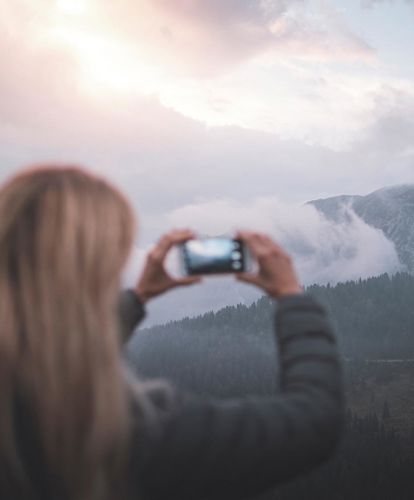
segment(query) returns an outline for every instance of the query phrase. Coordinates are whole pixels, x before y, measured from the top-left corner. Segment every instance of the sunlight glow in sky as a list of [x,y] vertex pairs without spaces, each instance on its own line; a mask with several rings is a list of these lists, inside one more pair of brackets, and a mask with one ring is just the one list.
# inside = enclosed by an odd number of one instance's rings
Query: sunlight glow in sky
[[[54,7],[55,16],[45,25],[51,45],[65,48],[78,63],[78,81],[85,91],[102,99],[118,93],[155,96],[164,106],[210,126],[234,125],[278,134],[282,137],[303,140],[309,144],[321,144],[336,148],[346,147],[358,134],[360,127],[370,124],[370,111],[375,103],[376,95],[388,86],[414,94],[413,81],[406,78],[407,69],[414,66],[406,46],[384,41],[381,34],[387,20],[385,15],[388,10],[398,11],[401,17],[413,15],[411,3],[392,5],[385,1],[367,8],[366,3],[353,0],[346,2],[311,1],[307,2],[255,2],[250,20],[240,1],[228,0],[229,9],[220,6],[219,2],[211,1],[211,12],[200,0],[189,4],[176,0],[176,10],[165,0],[121,1],[116,9],[108,1],[84,0],[56,0]],[[403,63],[399,69],[386,51],[392,43]],[[367,38],[361,27],[361,17],[367,21]],[[223,20],[211,21],[207,15],[223,15]],[[51,4],[38,0],[39,11]],[[409,32],[402,43],[414,40]],[[204,57],[207,70],[201,68]],[[369,20],[373,17],[378,19],[376,24]]]
[[85,0],[57,0],[56,6],[57,14],[57,21],[50,28],[49,32],[51,44],[61,44],[71,52],[79,64],[80,70],[79,78],[86,89],[103,92],[128,92],[134,90],[145,94],[152,93],[159,83],[154,69],[148,66],[143,65],[136,53],[132,54],[127,44],[122,44],[116,39],[89,28],[90,23],[99,13],[95,3]]
[[74,15],[81,15],[87,12],[89,4],[88,0],[56,0],[56,6],[59,11],[65,14]]
[[130,53],[129,48],[106,38],[90,34],[85,30],[80,30],[75,26],[67,26],[63,25],[50,32],[55,42],[61,43],[68,47],[76,58],[80,65],[80,72],[79,77],[82,83],[87,89],[103,92],[127,92],[136,91],[146,94],[150,94],[161,85],[161,79],[156,68],[141,63],[140,59],[134,54]]
[[[94,158],[105,170],[120,172],[112,166],[117,162],[126,162],[131,176],[135,169],[156,175],[168,168],[183,192],[203,197],[204,191],[219,192],[213,176],[234,177],[234,170],[246,161],[250,166],[243,167],[247,186],[264,195],[273,183],[247,180],[257,171],[257,154],[265,175],[276,175],[277,169],[306,173],[304,178],[323,178],[327,185],[317,193],[340,192],[347,177],[357,186],[356,177],[347,173],[352,167],[359,176],[363,170],[368,189],[410,178],[413,145],[411,127],[414,104],[414,29],[414,0],[208,0],[39,0],[0,1],[0,114],[0,133],[4,158],[33,158],[29,151],[49,157],[63,157],[66,151],[81,162]],[[306,191],[293,188],[286,172],[287,186],[282,195],[299,199]],[[102,143],[111,148],[110,155],[100,151]],[[263,148],[270,150],[266,157],[259,155]],[[132,164],[140,156],[139,167]],[[226,165],[218,168],[212,162]]]

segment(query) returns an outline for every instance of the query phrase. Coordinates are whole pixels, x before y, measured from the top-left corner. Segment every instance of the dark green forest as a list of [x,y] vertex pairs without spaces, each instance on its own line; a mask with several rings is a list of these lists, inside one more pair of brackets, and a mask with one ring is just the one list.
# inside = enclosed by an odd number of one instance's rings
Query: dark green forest
[[[142,376],[171,378],[178,384],[189,390],[219,396],[231,396],[249,394],[265,394],[274,390],[277,382],[277,361],[273,327],[276,304],[266,296],[249,306],[240,305],[205,314],[196,318],[189,318],[142,330],[132,339],[129,348],[130,357]],[[313,285],[306,291],[318,298],[329,310],[344,358],[355,361],[400,359],[405,360],[414,359],[414,277],[403,272],[390,277],[386,274],[365,280],[353,281],[332,286]]]
[[399,273],[391,277],[386,274],[378,277],[330,286],[319,286],[315,285],[308,288],[308,292],[312,294],[325,304],[331,313],[334,325],[338,335],[343,355],[348,358],[355,359],[414,359],[414,276],[404,273]]
[[414,433],[402,437],[393,429],[388,427],[382,418],[375,415],[360,417],[348,412],[346,420],[346,431],[342,443],[334,457],[327,463],[311,473],[285,485],[281,485],[277,490],[262,496],[256,500],[412,500],[414,496],[414,482],[413,478],[414,462],[414,454],[409,451],[414,449]]
[[[334,458],[327,464],[310,474],[263,496],[259,500],[402,500],[414,498],[414,356],[414,277],[403,272],[392,276],[384,275],[369,279],[324,286],[315,285],[308,288],[307,292],[318,298],[329,310],[344,359],[348,411],[345,436]],[[200,394],[218,397],[227,397],[270,394],[278,389],[278,361],[273,329],[274,316],[277,305],[266,296],[251,305],[229,307],[194,318],[187,318],[160,326],[140,330],[131,340],[127,355],[141,378],[166,377],[182,388]]]

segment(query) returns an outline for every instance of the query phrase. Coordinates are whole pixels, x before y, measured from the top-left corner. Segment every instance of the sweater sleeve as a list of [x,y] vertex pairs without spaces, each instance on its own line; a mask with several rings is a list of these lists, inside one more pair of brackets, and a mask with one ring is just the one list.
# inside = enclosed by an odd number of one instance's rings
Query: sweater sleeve
[[173,406],[166,412],[164,407],[155,432],[137,432],[141,437],[134,442],[136,461],[133,473],[146,499],[187,499],[242,499],[257,495],[283,481],[311,469],[329,457],[337,444],[342,424],[343,406],[341,366],[332,330],[323,308],[308,295],[285,297],[280,301],[276,319],[281,368],[281,391],[274,396],[220,401],[209,401],[177,395]]
[[125,343],[128,341],[139,324],[144,318],[146,314],[144,306],[135,292],[131,288],[123,291],[119,294],[118,305],[119,327],[122,342]]

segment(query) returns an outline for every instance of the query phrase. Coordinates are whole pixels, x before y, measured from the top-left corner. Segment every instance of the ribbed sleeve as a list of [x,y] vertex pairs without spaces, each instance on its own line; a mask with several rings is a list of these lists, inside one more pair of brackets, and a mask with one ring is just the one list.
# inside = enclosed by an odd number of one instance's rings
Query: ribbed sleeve
[[[131,479],[144,498],[151,500],[243,499],[256,495],[319,464],[331,455],[339,439],[342,424],[343,408],[342,374],[341,365],[332,328],[325,311],[313,298],[304,295],[283,298],[279,303],[276,318],[276,340],[279,345],[281,373],[281,391],[269,397],[216,401],[197,399],[178,393],[173,397],[169,409],[164,406],[147,430],[142,424],[137,427],[132,444]],[[152,395],[148,392],[147,396],[151,401]]]
[[146,313],[143,305],[134,291],[130,289],[121,292],[118,302],[119,328],[122,342],[127,342],[140,322],[144,319]]

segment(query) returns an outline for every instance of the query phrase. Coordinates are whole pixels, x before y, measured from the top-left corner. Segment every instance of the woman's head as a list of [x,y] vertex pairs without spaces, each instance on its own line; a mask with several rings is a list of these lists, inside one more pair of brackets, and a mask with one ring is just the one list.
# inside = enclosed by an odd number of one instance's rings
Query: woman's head
[[101,490],[106,489],[105,478],[114,473],[121,456],[127,429],[127,402],[122,375],[116,311],[121,272],[129,254],[134,234],[134,221],[131,209],[124,197],[104,180],[78,168],[47,166],[30,169],[19,174],[5,184],[0,191],[0,423],[0,469],[9,473],[0,474],[0,496],[10,481],[23,486],[29,498],[34,488],[25,461],[25,449],[18,445],[18,433],[22,430],[16,427],[16,401],[20,412],[30,421],[51,476],[57,478],[56,487],[78,498],[101,498]]
[[78,291],[81,284],[94,294],[99,293],[95,288],[112,287],[116,283],[131,246],[133,235],[133,218],[131,210],[124,197],[104,180],[78,168],[70,167],[38,167],[23,172],[11,179],[0,192],[0,231],[1,253],[7,251],[12,272],[23,273],[23,268],[30,272],[32,278],[41,272],[41,280],[48,280],[47,285],[58,295],[65,292],[66,287],[75,287]]

